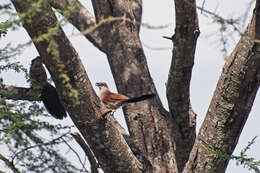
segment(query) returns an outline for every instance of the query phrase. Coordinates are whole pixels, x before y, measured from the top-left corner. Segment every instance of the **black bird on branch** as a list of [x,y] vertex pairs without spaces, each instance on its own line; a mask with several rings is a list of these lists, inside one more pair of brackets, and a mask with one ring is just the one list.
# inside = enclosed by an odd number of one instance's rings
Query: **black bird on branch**
[[48,83],[47,79],[47,75],[45,70],[43,64],[42,60],[40,56],[38,56],[32,60],[29,73],[31,85],[33,89],[38,90],[40,90],[41,95],[40,98],[43,102],[45,107],[50,114],[55,118],[58,119],[62,119],[66,117],[67,115],[65,109],[61,103],[60,99],[59,98],[55,87]]

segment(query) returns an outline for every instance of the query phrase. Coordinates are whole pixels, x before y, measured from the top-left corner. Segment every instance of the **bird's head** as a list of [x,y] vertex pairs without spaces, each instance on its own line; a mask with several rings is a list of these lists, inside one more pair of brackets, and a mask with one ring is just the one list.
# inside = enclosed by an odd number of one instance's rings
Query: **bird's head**
[[103,88],[108,88],[107,84],[104,82],[98,82],[97,81],[96,86],[98,86],[100,90]]

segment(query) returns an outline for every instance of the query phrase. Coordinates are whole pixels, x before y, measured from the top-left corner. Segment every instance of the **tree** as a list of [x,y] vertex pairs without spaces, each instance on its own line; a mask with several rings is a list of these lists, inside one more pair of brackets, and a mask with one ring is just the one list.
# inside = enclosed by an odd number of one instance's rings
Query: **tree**
[[[75,124],[90,147],[104,172],[126,172],[130,173],[147,172],[172,172],[224,172],[229,160],[213,152],[209,148],[231,155],[233,151],[250,111],[259,85],[260,49],[260,1],[257,0],[252,19],[233,52],[227,59],[215,91],[205,119],[197,136],[195,132],[196,122],[196,115],[192,109],[190,102],[190,82],[194,60],[194,56],[199,30],[196,6],[196,1],[190,0],[181,1],[175,0],[175,7],[176,19],[175,34],[170,38],[173,43],[173,50],[172,59],[167,86],[167,95],[169,111],[164,108],[159,97],[141,103],[128,105],[123,110],[128,127],[129,135],[123,130],[113,117],[109,116],[105,119],[101,116],[107,111],[98,98],[89,80],[80,58],[64,33],[54,13],[53,8],[60,12],[71,23],[82,32],[82,34],[107,56],[116,85],[119,92],[129,96],[139,95],[157,92],[149,72],[146,60],[140,40],[139,35],[141,20],[142,2],[138,0],[132,1],[114,1],[92,0],[95,16],[94,18],[77,0],[55,0],[49,1],[11,0],[17,11],[24,27],[30,36],[38,52],[51,75],[63,104]],[[35,100],[32,89],[2,86],[1,96],[7,99],[22,100]]]

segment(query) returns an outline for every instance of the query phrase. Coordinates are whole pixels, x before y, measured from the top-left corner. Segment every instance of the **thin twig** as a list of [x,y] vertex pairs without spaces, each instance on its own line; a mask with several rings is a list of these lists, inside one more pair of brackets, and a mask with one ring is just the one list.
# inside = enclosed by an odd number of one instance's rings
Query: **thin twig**
[[142,23],[142,25],[141,23],[142,27],[144,27],[148,29],[156,30],[163,29],[167,28],[173,24],[168,24],[156,26],[151,25],[147,23]]
[[197,6],[196,8],[197,8],[202,11],[209,14],[218,19],[225,22],[226,23],[232,26],[236,32],[237,31],[241,36],[242,34],[242,33],[239,28],[235,25],[235,20],[231,19],[226,19],[220,16],[215,13],[205,9],[202,7]]
[[94,155],[89,147],[82,137],[81,137],[79,133],[75,132],[70,134],[73,136],[73,137],[81,147],[84,151],[86,154],[89,160],[91,167],[91,173],[96,173],[100,172],[98,170],[98,165],[97,163]]
[[61,138],[63,141],[70,149],[77,157],[79,161],[83,168],[84,168],[85,172],[89,172],[86,168],[81,159],[78,153],[69,145],[65,139]]
[[21,153],[27,150],[40,146],[53,144],[54,142],[60,139],[64,139],[62,138],[70,133],[70,131],[67,132],[60,136],[50,141],[44,142],[34,145],[24,148],[17,152],[13,155],[11,163],[12,162],[13,162],[16,157]]
[[109,17],[100,21],[100,22],[92,26],[91,26],[83,31],[79,32],[81,33],[79,34],[75,34],[78,35],[83,34],[81,35],[86,35],[93,31],[97,28],[104,24],[116,21],[128,22],[136,24],[135,23],[137,22],[130,21],[132,20],[128,18],[124,15],[120,17]]
[[[203,0],[202,7],[200,8],[204,9],[205,1],[207,0]],[[203,12],[203,10],[201,10],[201,15]]]
[[233,27],[235,31],[236,31],[241,35],[243,34],[235,24],[234,25],[235,21],[234,23],[235,20],[231,19],[226,19],[220,16],[215,13],[208,10],[204,9],[204,6],[200,7],[201,6],[196,6],[192,3],[186,0],[184,0],[185,2],[194,8],[196,8],[216,18],[220,20],[225,22]]
[[[142,41],[143,46],[151,50],[160,51],[169,50],[172,48],[168,47],[152,47],[148,45],[143,42]],[[164,35],[163,38],[166,38]]]
[[1,154],[0,155],[0,160],[1,160],[15,173],[20,173],[20,172],[15,166],[13,163],[13,161],[11,161],[5,157]]

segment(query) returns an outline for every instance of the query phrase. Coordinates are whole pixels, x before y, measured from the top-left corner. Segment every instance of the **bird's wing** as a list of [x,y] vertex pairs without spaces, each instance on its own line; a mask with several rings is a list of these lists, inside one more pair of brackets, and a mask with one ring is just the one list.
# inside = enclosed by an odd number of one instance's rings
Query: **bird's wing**
[[105,102],[115,102],[123,100],[126,100],[130,98],[126,96],[125,95],[113,93],[110,93],[106,95],[102,101]]

